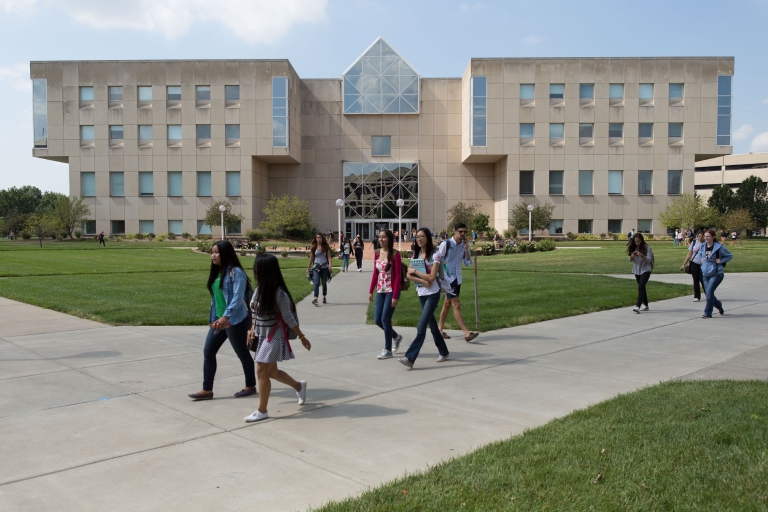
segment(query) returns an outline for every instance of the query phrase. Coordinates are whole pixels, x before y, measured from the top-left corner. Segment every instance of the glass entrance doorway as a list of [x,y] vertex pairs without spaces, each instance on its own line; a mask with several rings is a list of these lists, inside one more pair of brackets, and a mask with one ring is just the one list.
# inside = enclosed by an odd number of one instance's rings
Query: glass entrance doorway
[[[398,231],[398,219],[387,219],[385,220],[357,221],[345,221],[345,236],[351,238],[360,235],[364,241],[370,241],[382,230],[390,229],[393,233]],[[400,224],[403,232],[400,234],[401,240],[410,241],[412,237],[411,235],[413,230],[418,229],[416,221],[403,219]]]

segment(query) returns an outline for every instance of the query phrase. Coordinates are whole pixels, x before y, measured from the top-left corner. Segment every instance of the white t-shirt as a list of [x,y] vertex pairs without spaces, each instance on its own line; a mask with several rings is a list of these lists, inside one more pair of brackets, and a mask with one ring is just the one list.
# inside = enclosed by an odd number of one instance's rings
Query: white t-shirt
[[[436,277],[430,286],[422,286],[416,287],[418,296],[423,296],[432,295],[440,292],[439,284]],[[432,266],[436,264],[439,265],[441,260],[440,253],[435,249],[431,258],[433,259],[425,261],[428,275],[432,271]]]

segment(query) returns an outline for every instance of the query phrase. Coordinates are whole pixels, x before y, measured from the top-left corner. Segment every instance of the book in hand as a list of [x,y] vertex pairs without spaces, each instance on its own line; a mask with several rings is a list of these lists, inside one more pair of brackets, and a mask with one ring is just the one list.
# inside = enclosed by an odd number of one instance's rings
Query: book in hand
[[[411,259],[410,263],[412,268],[416,271],[426,274],[427,273],[425,260],[422,258],[418,258],[416,259]],[[425,286],[421,283],[416,283],[417,288]]]

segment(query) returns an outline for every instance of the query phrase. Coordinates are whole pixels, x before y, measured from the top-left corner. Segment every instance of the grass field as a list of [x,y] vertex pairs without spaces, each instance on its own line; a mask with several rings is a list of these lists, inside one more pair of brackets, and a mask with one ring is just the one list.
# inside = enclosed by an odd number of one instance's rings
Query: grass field
[[322,512],[352,511],[541,510],[610,510],[633,511],[660,510],[768,510],[768,382],[701,381],[666,383],[621,396],[569,415],[510,439],[488,445],[471,453],[440,464],[422,473],[413,474],[365,492],[361,496],[321,507]]

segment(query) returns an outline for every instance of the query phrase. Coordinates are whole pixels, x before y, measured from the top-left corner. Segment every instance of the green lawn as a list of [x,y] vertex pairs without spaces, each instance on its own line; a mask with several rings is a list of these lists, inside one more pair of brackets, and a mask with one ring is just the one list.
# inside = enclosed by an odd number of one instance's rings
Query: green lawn
[[701,381],[665,383],[621,396],[569,415],[510,439],[488,445],[471,453],[440,464],[424,472],[410,475],[365,492],[360,497],[326,505],[318,509],[326,512],[346,511],[547,510],[619,510],[623,511],[670,510],[768,510],[768,382]]

